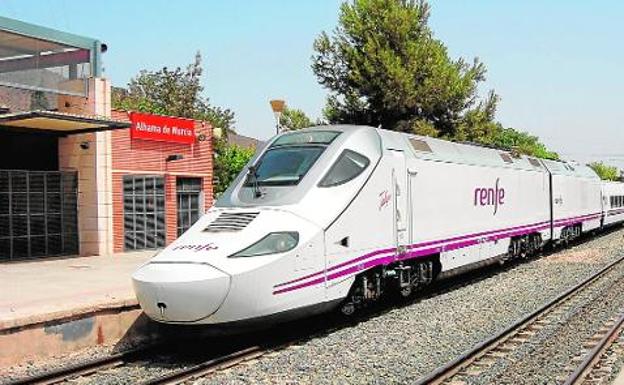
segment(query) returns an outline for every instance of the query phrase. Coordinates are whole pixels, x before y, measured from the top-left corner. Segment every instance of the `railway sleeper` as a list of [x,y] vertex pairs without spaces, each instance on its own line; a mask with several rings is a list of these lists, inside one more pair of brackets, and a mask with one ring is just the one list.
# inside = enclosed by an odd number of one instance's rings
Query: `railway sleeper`
[[424,260],[396,262],[385,266],[365,271],[357,275],[354,283],[348,296],[342,304],[341,311],[344,315],[352,315],[357,309],[365,307],[386,295],[397,294],[401,297],[406,298],[418,290],[430,284],[441,271],[441,266],[437,255]]

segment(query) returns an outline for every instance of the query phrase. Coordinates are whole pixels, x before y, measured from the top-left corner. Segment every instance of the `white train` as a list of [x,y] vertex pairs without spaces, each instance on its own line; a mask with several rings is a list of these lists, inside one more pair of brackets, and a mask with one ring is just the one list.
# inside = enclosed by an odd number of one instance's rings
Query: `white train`
[[305,315],[338,307],[347,315],[386,292],[405,296],[436,279],[487,263],[527,256],[550,242],[566,242],[584,233],[624,221],[624,183],[602,183],[596,174],[586,166],[515,155],[507,151],[457,143],[361,126],[321,126],[280,134],[261,149],[215,205],[192,228],[133,274],[133,283],[140,305],[150,318],[165,323],[233,326]]

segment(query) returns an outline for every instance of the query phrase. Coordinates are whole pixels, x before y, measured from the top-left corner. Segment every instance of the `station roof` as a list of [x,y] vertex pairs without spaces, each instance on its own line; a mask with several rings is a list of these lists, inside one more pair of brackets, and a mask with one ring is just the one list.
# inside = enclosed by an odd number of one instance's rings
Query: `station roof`
[[78,87],[67,80],[84,79],[90,77],[100,77],[102,73],[101,53],[106,50],[106,46],[96,39],[69,33],[0,16],[0,85],[7,87],[52,93],[82,96],[86,95],[85,83]]
[[57,112],[45,111],[27,111],[0,115],[0,130],[4,130],[33,133],[39,133],[54,134],[64,136],[70,134],[82,133],[125,128],[130,127],[130,123],[126,121],[113,120],[109,118],[94,116],[77,115]]

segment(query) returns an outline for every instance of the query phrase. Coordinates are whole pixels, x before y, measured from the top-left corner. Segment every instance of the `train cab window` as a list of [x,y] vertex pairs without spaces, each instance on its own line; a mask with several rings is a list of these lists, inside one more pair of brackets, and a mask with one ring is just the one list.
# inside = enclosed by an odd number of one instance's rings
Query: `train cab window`
[[259,185],[274,186],[296,185],[302,179],[324,150],[324,147],[316,146],[288,146],[269,149],[263,156],[256,168],[255,175],[250,175],[247,180],[245,186],[252,186],[255,182]]
[[283,134],[276,139],[257,162],[254,168],[250,168],[244,187],[250,187],[255,185],[264,186],[291,186],[299,183],[325,150],[341,133],[336,131],[303,131]]
[[342,153],[323,178],[319,184],[319,187],[330,187],[343,184],[355,178],[363,172],[370,162],[368,158],[356,152],[349,150],[344,150]]

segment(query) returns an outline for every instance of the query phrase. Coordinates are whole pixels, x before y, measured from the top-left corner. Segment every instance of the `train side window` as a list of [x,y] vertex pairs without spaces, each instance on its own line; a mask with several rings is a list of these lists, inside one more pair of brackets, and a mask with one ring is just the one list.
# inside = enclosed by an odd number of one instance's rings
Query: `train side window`
[[355,178],[363,172],[370,162],[368,158],[356,152],[349,150],[344,150],[342,153],[323,178],[319,184],[319,187],[330,187],[343,184]]

